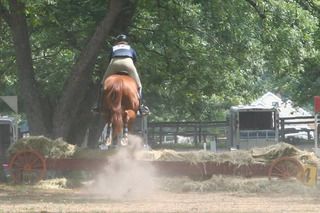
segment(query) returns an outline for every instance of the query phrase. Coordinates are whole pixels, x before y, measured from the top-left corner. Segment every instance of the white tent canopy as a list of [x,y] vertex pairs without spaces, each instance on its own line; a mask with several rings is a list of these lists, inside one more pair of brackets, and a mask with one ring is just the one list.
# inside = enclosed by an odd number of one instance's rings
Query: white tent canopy
[[[280,118],[297,117],[311,116],[313,115],[309,112],[300,107],[296,107],[291,100],[287,100],[285,101],[276,95],[270,92],[268,92],[250,104],[253,105],[267,107],[275,107],[278,109]],[[287,134],[286,133],[286,137],[290,137],[301,138],[307,139],[308,137],[307,133],[302,130],[304,129],[313,129],[307,124],[291,124],[288,128],[292,128],[297,130],[297,131],[301,130],[303,131],[297,133]],[[313,137],[313,132],[311,132],[311,137]],[[302,121],[301,119],[298,121]]]
[[251,105],[255,105],[267,107],[273,107],[271,106],[278,108],[280,118],[283,117],[287,117],[306,116],[311,116],[313,115],[309,112],[300,107],[296,107],[294,106],[292,101],[290,100],[283,101],[281,98],[274,94],[270,92],[268,92],[262,96],[253,102],[252,101]]

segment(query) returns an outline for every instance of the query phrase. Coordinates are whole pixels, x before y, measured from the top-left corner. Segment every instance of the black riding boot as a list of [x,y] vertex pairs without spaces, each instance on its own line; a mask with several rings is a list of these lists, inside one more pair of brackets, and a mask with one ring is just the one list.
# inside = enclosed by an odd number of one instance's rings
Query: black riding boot
[[150,111],[148,107],[143,104],[143,100],[142,96],[143,98],[142,93],[142,89],[140,88],[138,93],[139,95],[139,112],[141,116],[149,115],[150,113]]
[[100,89],[98,91],[97,101],[96,102],[92,109],[92,111],[97,113],[101,112],[102,108],[102,103],[103,105],[102,100],[103,100],[102,95],[103,97],[102,93],[103,94],[102,90],[103,90],[101,86]]

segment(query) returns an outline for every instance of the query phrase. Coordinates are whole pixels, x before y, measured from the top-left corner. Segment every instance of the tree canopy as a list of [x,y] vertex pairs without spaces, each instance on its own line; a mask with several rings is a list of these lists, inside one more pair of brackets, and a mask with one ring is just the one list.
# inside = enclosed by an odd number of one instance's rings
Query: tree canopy
[[299,0],[216,0],[212,1],[200,0],[170,0],[166,1],[130,0],[116,0],[78,1],[54,0],[38,1],[5,0],[0,2],[0,56],[0,95],[18,95],[20,111],[26,114],[33,134],[41,134],[52,137],[62,137],[74,143],[80,140],[88,128],[94,128],[98,133],[101,126],[101,119],[89,111],[94,102],[101,78],[108,64],[109,49],[112,45],[113,37],[119,33],[129,34],[131,45],[137,50],[138,56],[137,68],[142,80],[145,101],[153,113],[148,119],[155,121],[214,120],[224,119],[225,113],[232,105],[244,104],[267,91],[279,93],[290,98],[303,106],[312,105],[312,97],[318,94],[320,84],[319,27],[320,1],[316,0],[303,1]]

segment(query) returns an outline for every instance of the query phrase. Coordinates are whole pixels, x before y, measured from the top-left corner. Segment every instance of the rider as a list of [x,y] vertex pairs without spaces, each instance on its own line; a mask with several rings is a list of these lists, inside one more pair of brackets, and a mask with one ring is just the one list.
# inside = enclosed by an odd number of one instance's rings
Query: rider
[[101,89],[99,89],[97,102],[93,109],[96,112],[100,112],[102,107],[102,94],[103,90],[102,86],[106,78],[113,74],[118,73],[122,71],[127,71],[129,76],[131,76],[136,82],[138,86],[139,102],[140,102],[139,111],[141,115],[146,115],[150,113],[148,107],[142,104],[142,85],[138,74],[136,69],[135,64],[137,60],[137,56],[136,52],[128,43],[128,38],[125,34],[121,34],[116,37],[116,42],[112,49],[110,56],[110,61],[107,69],[103,77],[101,84]]

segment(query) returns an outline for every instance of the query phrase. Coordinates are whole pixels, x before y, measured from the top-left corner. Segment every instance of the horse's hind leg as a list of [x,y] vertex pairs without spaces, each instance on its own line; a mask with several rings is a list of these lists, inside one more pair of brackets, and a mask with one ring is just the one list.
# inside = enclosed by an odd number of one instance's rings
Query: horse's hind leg
[[126,122],[124,125],[123,132],[123,136],[121,140],[121,145],[126,146],[128,145],[128,125]]
[[107,126],[106,143],[107,144],[105,145],[110,146],[112,142],[111,127],[111,123],[108,123]]
[[109,146],[111,142],[111,138],[110,131],[111,125],[108,123],[107,123],[104,128],[99,142],[99,147],[101,150],[105,150],[108,149],[108,145]]
[[124,125],[123,128],[123,136],[121,140],[121,145],[126,146],[127,146],[129,142],[128,139],[128,126],[129,116],[127,112],[125,112],[124,124],[122,125]]

